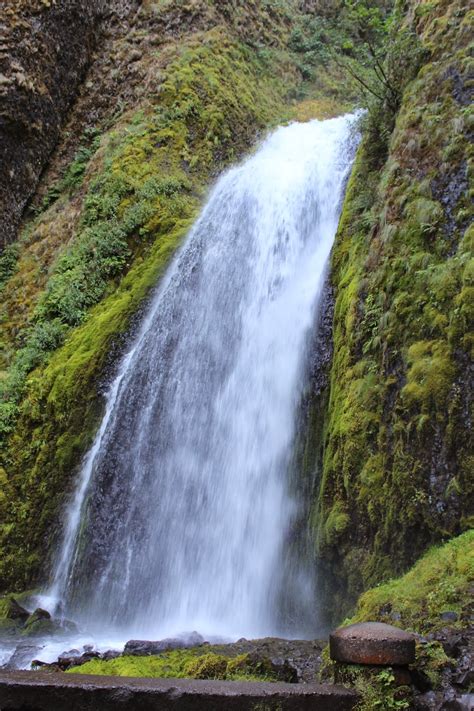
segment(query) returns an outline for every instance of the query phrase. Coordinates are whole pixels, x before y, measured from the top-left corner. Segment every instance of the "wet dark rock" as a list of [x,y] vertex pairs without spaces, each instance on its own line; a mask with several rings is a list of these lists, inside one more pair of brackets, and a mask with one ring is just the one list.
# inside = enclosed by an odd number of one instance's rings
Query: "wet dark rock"
[[411,682],[416,689],[423,693],[431,691],[433,687],[433,683],[430,677],[423,670],[417,669],[416,667],[411,670]]
[[24,623],[29,618],[30,614],[27,610],[20,605],[14,598],[10,598],[7,604],[7,608],[5,616],[8,619],[12,620],[16,620]]
[[470,694],[457,697],[443,702],[440,708],[440,711],[473,711],[474,707],[474,694]]
[[64,657],[68,656],[70,657],[81,656],[81,652],[77,649],[73,649],[66,651],[65,651],[59,656]]
[[430,691],[419,696],[415,700],[415,707],[416,711],[434,711],[437,707],[437,695],[434,691]]
[[38,607],[28,618],[25,623],[24,627],[21,632],[22,635],[29,636],[51,635],[56,634],[61,631],[61,627],[59,623],[51,618],[51,616],[49,612]]
[[26,624],[31,624],[36,622],[40,620],[47,620],[51,619],[51,615],[48,611],[41,608],[36,608],[34,612],[29,615]]
[[442,620],[448,622],[456,622],[458,619],[458,615],[456,612],[452,611],[445,611],[440,614],[441,621]]
[[469,635],[467,631],[462,631],[451,628],[443,628],[434,634],[433,635],[433,639],[441,643],[445,652],[448,656],[456,659],[468,645]]
[[70,632],[74,633],[79,631],[79,629],[76,623],[70,620],[64,619],[62,619],[57,621],[61,628],[64,632]]
[[467,690],[474,688],[474,669],[471,667],[469,667],[465,670],[457,671],[453,676],[453,680],[456,686],[460,687]]
[[330,655],[333,660],[345,663],[351,663],[371,665],[405,665],[412,664],[415,660],[415,636],[390,625],[374,622],[367,622],[340,628],[330,635]]
[[[52,666],[54,666],[49,663],[38,659],[33,659],[31,662],[31,667],[33,670],[38,669],[44,668],[48,668]],[[56,667],[55,668],[57,671]]]
[[116,658],[120,657],[122,655],[120,651],[116,650],[108,650],[102,654],[101,657],[104,661],[109,661]]
[[451,690],[447,691],[431,691],[415,698],[414,705],[415,711],[473,711],[474,707],[474,694],[457,694]]
[[8,661],[2,668],[6,670],[13,670],[23,668],[29,665],[29,661],[42,647],[39,645],[33,645],[27,642],[19,644]]
[[102,655],[95,651],[89,651],[79,655],[61,655],[53,666],[55,666],[59,669],[63,671],[76,666],[80,666],[94,659],[101,659]]
[[126,643],[123,654],[134,656],[148,656],[158,654],[175,649],[182,649],[194,647],[202,645],[205,641],[203,637],[196,632],[194,632],[184,638],[166,638],[162,640],[155,641],[137,640],[131,640]]
[[0,168],[0,249],[14,239],[25,206],[33,194],[42,171],[58,139],[60,130],[90,60],[102,4],[101,0],[70,0],[62,3],[39,2],[13,3],[2,27],[2,55],[0,59],[0,71],[3,77],[0,87],[0,153],[2,157]]

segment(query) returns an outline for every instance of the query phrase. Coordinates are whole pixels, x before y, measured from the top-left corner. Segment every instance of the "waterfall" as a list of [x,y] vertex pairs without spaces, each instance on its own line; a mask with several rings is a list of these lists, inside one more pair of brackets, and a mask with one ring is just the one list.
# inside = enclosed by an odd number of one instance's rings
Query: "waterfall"
[[229,637],[277,634],[282,627],[277,604],[286,584],[280,572],[285,542],[297,503],[290,491],[288,471],[294,442],[296,416],[305,380],[308,348],[336,229],[344,186],[355,149],[355,114],[279,128],[242,164],[229,170],[218,180],[192,230],[154,294],[140,330],[109,389],[103,421],[92,448],[84,460],[75,496],[68,509],[63,543],[59,551],[50,596],[64,601],[66,614],[92,627],[116,629],[150,638],[196,629],[204,633]]

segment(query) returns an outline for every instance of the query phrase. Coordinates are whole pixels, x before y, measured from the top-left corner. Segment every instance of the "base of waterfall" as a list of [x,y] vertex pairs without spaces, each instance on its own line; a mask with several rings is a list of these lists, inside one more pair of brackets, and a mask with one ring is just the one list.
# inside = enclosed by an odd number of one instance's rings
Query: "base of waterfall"
[[[88,674],[108,674],[107,663],[117,659],[113,674],[128,676],[161,676],[160,672],[148,670],[149,662],[162,654],[166,659],[164,676],[170,676],[168,663],[177,665],[175,670],[176,676],[188,676],[180,671],[181,658],[200,668],[188,675],[195,678],[208,678],[206,664],[225,664],[245,666],[244,675],[288,683],[312,683],[317,678],[322,662],[322,650],[326,644],[326,640],[291,640],[274,637],[250,640],[244,638],[231,642],[213,639],[208,640],[196,632],[154,641],[144,640],[130,640],[125,643],[116,640],[104,638],[97,640],[65,632],[52,636],[42,636],[38,634],[11,637],[4,642],[3,659],[0,658],[0,669],[4,671],[25,670],[56,672],[73,671]],[[228,678],[224,669],[222,674],[212,678]]]

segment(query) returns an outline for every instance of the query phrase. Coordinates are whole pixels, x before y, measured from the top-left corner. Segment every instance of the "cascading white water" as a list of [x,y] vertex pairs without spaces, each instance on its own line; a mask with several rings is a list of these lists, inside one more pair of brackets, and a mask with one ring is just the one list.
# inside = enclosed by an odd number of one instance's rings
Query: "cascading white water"
[[98,628],[114,628],[150,638],[192,629],[227,637],[275,634],[281,629],[277,603],[285,583],[280,571],[285,537],[296,505],[289,492],[288,472],[295,432],[295,419],[304,381],[309,335],[315,320],[327,262],[336,229],[344,183],[354,154],[354,114],[326,121],[292,125],[276,130],[249,159],[222,176],[153,299],[140,332],[110,388],[102,426],[84,462],[77,491],[68,512],[64,538],[50,595],[65,602],[67,615]]

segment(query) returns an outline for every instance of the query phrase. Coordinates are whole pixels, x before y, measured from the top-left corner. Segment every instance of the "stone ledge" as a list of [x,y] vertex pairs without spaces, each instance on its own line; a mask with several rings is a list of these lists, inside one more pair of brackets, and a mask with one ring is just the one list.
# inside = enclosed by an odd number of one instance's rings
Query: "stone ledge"
[[342,687],[329,685],[252,682],[201,681],[181,679],[152,679],[61,674],[22,671],[4,672],[0,671],[0,711],[98,711],[199,711],[353,711],[358,698],[355,693]]

